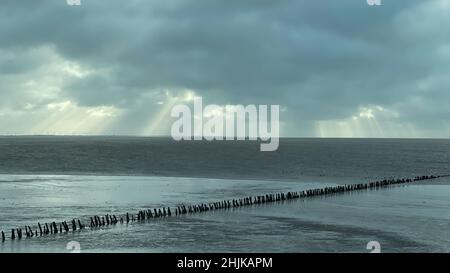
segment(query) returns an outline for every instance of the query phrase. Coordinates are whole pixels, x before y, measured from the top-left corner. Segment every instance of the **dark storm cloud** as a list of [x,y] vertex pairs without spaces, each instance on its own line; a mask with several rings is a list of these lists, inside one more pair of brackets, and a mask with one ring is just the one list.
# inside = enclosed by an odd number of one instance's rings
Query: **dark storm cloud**
[[[288,1],[254,0],[234,1],[224,0],[114,1],[84,0],[81,7],[70,7],[62,0],[42,1],[2,1],[0,18],[0,47],[2,54],[16,54],[17,58],[0,58],[0,71],[2,75],[24,73],[41,65],[28,58],[20,58],[20,53],[44,46],[50,46],[64,59],[70,60],[100,72],[79,79],[73,78],[63,82],[59,96],[76,101],[81,106],[113,105],[128,110],[130,121],[140,113],[148,114],[141,105],[148,92],[156,94],[149,99],[154,103],[161,99],[162,89],[179,90],[190,89],[203,96],[208,103],[259,104],[281,104],[287,111],[281,116],[289,126],[288,134],[314,135],[312,124],[318,120],[333,120],[351,118],[364,106],[381,106],[397,113],[396,121],[440,126],[445,122],[450,111],[444,101],[448,100],[448,80],[443,76],[449,73],[450,41],[448,11],[448,1],[385,1],[381,7],[369,7],[364,0],[340,1]],[[0,88],[0,95],[13,92],[12,85]],[[119,132],[121,124],[114,124]],[[127,124],[126,117],[120,123]]]

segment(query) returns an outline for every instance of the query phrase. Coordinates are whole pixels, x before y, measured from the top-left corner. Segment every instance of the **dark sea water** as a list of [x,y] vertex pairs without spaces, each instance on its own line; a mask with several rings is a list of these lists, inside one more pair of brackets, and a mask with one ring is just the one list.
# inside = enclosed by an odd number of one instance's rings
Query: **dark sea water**
[[260,152],[259,142],[243,141],[227,141],[206,142],[191,141],[177,142],[169,138],[99,137],[0,137],[0,173],[11,174],[78,174],[171,176],[190,177],[295,180],[322,177],[358,181],[389,176],[410,176],[437,173],[450,173],[450,140],[426,140],[368,139],[283,139],[277,152]]
[[[36,137],[0,137],[0,230],[8,231],[12,228],[49,221],[59,221],[109,213],[120,214],[141,209],[220,200],[264,193],[295,191],[338,184],[364,182],[387,177],[409,177],[432,174],[450,174],[450,140],[350,139],[282,139],[277,152],[260,152],[258,142],[176,142],[167,138],[108,137]],[[447,177],[438,180],[373,191],[368,191],[261,206],[163,219],[141,224],[122,225],[97,231],[89,231],[0,243],[0,252],[66,252],[66,245],[70,240],[79,242],[84,252],[264,252],[368,252],[366,246],[369,241],[379,241],[383,252],[450,252],[450,182]]]

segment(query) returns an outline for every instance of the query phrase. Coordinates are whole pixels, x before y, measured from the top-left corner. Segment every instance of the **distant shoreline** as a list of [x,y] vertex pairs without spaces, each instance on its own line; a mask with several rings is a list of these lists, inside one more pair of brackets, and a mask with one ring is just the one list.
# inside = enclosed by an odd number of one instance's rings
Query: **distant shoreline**
[[[151,136],[127,135],[58,135],[44,134],[30,135],[26,134],[22,135],[15,135],[11,134],[3,135],[0,134],[0,138],[118,138],[125,139],[123,138],[148,139],[172,139],[172,137],[167,135]],[[411,137],[407,138],[401,137],[363,137],[315,137],[311,136],[305,137],[298,137],[287,136],[283,137],[280,137],[280,140],[338,140],[450,140],[450,137],[445,137],[439,138],[429,137],[423,138]],[[222,141],[221,139],[216,141]]]

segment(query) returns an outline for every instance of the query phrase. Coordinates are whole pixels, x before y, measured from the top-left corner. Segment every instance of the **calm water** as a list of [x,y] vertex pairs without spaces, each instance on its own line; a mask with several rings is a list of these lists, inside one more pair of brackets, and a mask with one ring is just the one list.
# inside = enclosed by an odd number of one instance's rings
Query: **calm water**
[[[0,229],[4,230],[28,224],[110,213],[120,214],[146,208],[213,201],[263,193],[305,189],[345,183],[362,182],[388,176],[409,177],[416,175],[450,173],[450,140],[370,140],[294,139],[282,140],[279,151],[272,153],[260,153],[258,144],[246,142],[236,143],[224,142],[204,143],[186,142],[176,143],[168,139],[75,137],[12,137],[0,139]],[[84,252],[237,252],[241,251],[260,252],[368,252],[365,245],[370,241],[379,241],[384,252],[450,252],[450,179],[446,179],[374,191],[358,192],[323,198],[290,201],[284,203],[163,219],[142,224],[124,225],[97,231],[85,231],[0,244],[0,252],[65,252],[68,241],[79,241]]]

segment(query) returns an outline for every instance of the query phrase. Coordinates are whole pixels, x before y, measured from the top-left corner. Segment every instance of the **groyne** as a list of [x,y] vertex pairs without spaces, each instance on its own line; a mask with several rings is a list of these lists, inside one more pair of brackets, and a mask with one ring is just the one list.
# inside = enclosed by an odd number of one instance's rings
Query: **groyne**
[[1,231],[1,241],[26,239],[85,230],[92,230],[120,224],[127,224],[131,222],[140,222],[169,217],[175,217],[185,215],[208,212],[269,203],[283,202],[287,200],[308,198],[346,193],[347,192],[366,190],[371,190],[403,184],[407,184],[420,181],[431,180],[444,177],[449,177],[450,175],[438,175],[440,176],[429,175],[410,178],[385,179],[378,181],[367,183],[341,185],[298,191],[271,193],[224,200],[207,203],[191,204],[181,204],[176,207],[166,207],[140,210],[134,213],[127,213],[120,215],[111,214],[90,216],[85,219],[72,219],[68,221],[43,223],[38,223],[34,226],[27,225],[22,227],[13,228],[8,232]]

